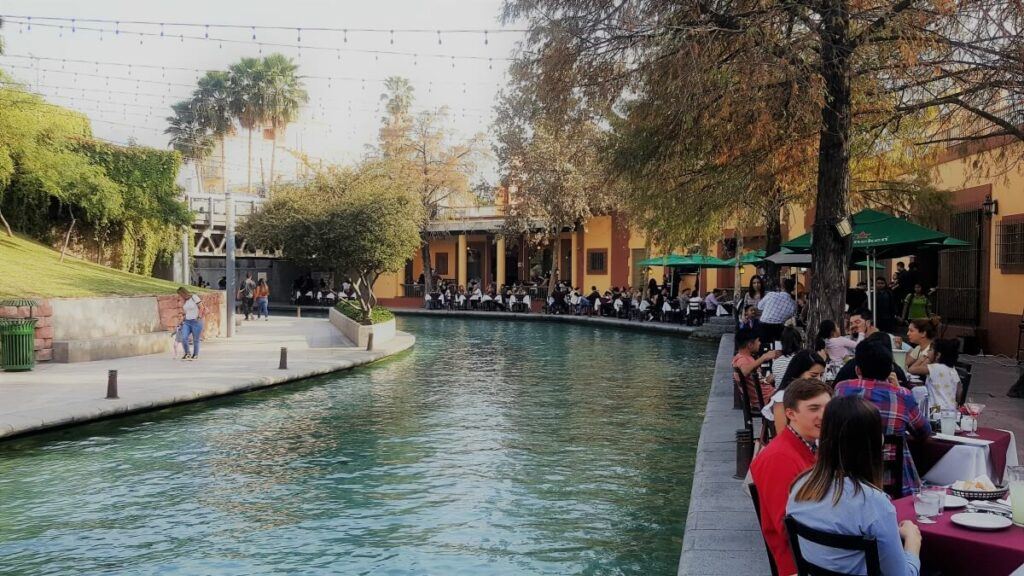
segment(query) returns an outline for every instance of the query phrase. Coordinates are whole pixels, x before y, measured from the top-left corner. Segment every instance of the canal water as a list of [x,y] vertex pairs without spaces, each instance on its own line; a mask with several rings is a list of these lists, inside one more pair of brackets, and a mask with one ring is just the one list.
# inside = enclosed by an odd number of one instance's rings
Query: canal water
[[680,551],[696,447],[716,346],[697,341],[587,326],[438,318],[401,318],[399,327],[418,336],[414,350],[372,366],[264,391],[74,428],[0,444],[0,574],[236,574],[513,575],[517,574],[674,575]]

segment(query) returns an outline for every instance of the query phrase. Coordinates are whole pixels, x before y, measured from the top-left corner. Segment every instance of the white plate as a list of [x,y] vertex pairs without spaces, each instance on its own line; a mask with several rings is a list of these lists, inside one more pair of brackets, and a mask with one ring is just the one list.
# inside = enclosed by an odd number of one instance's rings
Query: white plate
[[1009,527],[1013,524],[1010,519],[995,514],[977,513],[959,513],[954,515],[950,518],[953,523],[966,528],[980,530],[1001,530]]
[[944,508],[949,509],[953,509],[964,508],[968,504],[967,500],[961,497],[949,494],[945,496]]

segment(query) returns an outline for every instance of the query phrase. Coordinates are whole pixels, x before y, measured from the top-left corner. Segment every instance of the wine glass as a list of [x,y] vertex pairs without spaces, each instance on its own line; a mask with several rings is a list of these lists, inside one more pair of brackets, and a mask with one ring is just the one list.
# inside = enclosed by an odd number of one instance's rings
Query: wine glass
[[974,402],[973,399],[969,399],[964,405],[964,407],[973,420],[971,428],[965,432],[964,436],[974,437],[978,437],[977,431],[978,427],[978,418],[986,405],[984,404]]

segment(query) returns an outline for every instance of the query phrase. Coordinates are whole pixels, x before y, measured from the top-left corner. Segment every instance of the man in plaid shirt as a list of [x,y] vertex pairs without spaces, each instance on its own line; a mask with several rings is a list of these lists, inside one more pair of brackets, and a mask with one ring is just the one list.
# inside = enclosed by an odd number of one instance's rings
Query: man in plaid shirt
[[[869,401],[880,410],[885,435],[910,435],[920,438],[931,436],[931,428],[910,391],[899,386],[892,371],[892,354],[890,349],[876,340],[866,340],[857,345],[855,352],[857,379],[842,381],[835,386],[835,397],[857,395]],[[903,455],[903,473],[902,492],[904,496],[911,494],[912,490],[920,486],[920,479],[909,450],[905,448]],[[890,460],[894,457],[893,451],[887,447],[883,459]]]

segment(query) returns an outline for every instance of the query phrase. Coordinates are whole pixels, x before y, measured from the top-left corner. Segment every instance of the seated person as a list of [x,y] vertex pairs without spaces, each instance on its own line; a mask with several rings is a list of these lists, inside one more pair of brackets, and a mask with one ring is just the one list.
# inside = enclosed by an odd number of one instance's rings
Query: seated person
[[[875,406],[861,398],[848,396],[834,398],[825,408],[816,462],[810,471],[799,477],[792,486],[786,512],[799,523],[810,528],[829,533],[873,537],[876,541],[881,572],[885,575],[916,576],[920,574],[921,533],[910,520],[897,524],[896,511],[887,494],[882,491],[883,418]],[[800,541],[800,553],[803,558],[827,570],[845,574],[866,574],[865,554]],[[794,569],[783,570],[780,565],[780,574],[792,574]]]
[[853,356],[857,342],[850,338],[841,335],[838,327],[834,321],[830,320],[822,320],[816,334],[816,342],[815,349],[820,350],[825,349],[827,356],[826,360],[838,364],[843,362],[846,357]]
[[[857,378],[856,367],[857,366],[856,353],[855,356],[842,366],[836,375],[835,382],[840,382],[844,380],[851,380]],[[875,342],[889,350],[891,355],[890,341],[887,334],[876,330],[873,334],[861,341],[870,341]],[[897,382],[904,387],[908,386],[908,379],[904,370],[894,362],[892,363],[891,370],[895,376]]]
[[[781,351],[768,351],[755,358],[754,356],[760,349],[760,340],[758,334],[752,331],[740,330],[735,334],[735,341],[737,348],[737,352],[732,361],[733,368],[738,368],[742,374],[745,381],[740,383],[734,373],[734,384],[745,386],[749,395],[750,407],[752,411],[758,411],[763,407],[759,404],[757,392],[754,386],[757,370],[761,365],[778,357]],[[766,401],[774,394],[773,379],[769,377],[761,380],[760,379],[761,397]]]
[[719,304],[719,298],[721,295],[721,290],[716,288],[705,296],[704,301],[704,308],[707,315],[712,316],[716,315]]
[[[878,340],[869,338],[857,346],[855,356],[857,379],[838,381],[835,388],[836,397],[859,396],[875,405],[881,413],[884,435],[910,435],[920,438],[929,437],[932,432],[928,421],[922,413],[912,393],[899,385],[892,370],[893,364],[891,350]],[[921,484],[909,449],[904,451],[902,495],[906,496]],[[894,456],[892,450],[886,449],[887,460],[892,460]]]
[[761,530],[780,574],[790,575],[795,573],[796,569],[784,524],[790,486],[799,475],[812,467],[816,459],[817,443],[820,434],[823,411],[831,398],[831,389],[818,379],[796,379],[787,387],[781,404],[785,406],[785,415],[782,419],[788,421],[776,438],[755,457],[750,467],[751,475],[759,496]]
[[933,342],[928,352],[907,369],[913,374],[924,377],[930,400],[929,404],[931,411],[948,410],[957,410],[958,388],[961,382],[960,377],[956,369],[959,352],[959,342],[954,339],[938,339]]
[[792,382],[799,379],[811,379],[820,380],[825,372],[825,362],[816,352],[809,350],[800,350],[788,364],[786,371],[782,373],[781,381],[765,407],[762,410],[762,415],[766,420],[774,423],[776,435],[780,435],[787,424],[783,402],[785,391]]
[[759,325],[760,325],[759,318],[760,312],[754,304],[746,306],[743,315],[738,325],[738,329],[751,329],[756,332],[760,332]]

